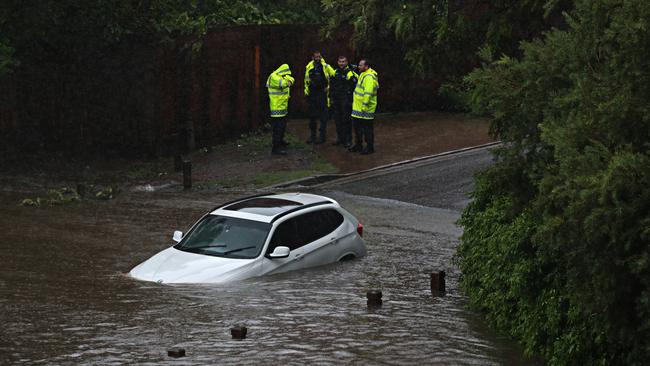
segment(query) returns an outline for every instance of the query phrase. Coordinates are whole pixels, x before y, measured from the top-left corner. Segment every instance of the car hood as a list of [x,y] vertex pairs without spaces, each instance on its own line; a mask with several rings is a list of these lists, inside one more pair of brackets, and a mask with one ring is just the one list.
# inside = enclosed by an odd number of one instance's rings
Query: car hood
[[160,252],[131,270],[129,276],[140,280],[164,283],[217,283],[241,280],[255,275],[254,271],[256,263],[256,259],[238,259],[217,257],[181,251],[171,247]]

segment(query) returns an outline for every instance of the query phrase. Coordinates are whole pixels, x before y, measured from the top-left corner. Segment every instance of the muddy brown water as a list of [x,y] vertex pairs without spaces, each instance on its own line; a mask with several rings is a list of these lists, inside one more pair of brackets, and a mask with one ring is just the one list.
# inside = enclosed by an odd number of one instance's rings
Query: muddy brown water
[[[0,284],[0,364],[179,364],[375,364],[398,365],[412,364],[469,365],[526,364],[518,348],[486,329],[479,317],[466,309],[466,300],[457,288],[459,273],[451,262],[460,232],[454,224],[458,212],[327,191],[364,222],[368,256],[352,261],[226,285],[163,285],[132,280],[123,275],[135,265],[171,244],[172,230],[185,229],[206,210],[241,193],[226,195],[202,192],[125,194],[112,201],[93,201],[67,206],[36,209],[18,206],[19,194],[0,193],[0,222],[2,262]],[[447,270],[447,296],[432,297],[429,288],[429,272]],[[383,290],[384,307],[373,312],[367,311],[365,293],[372,288]],[[241,341],[230,340],[229,328],[237,323],[248,326],[248,339]],[[181,360],[167,358],[167,348],[182,346],[188,355]]]

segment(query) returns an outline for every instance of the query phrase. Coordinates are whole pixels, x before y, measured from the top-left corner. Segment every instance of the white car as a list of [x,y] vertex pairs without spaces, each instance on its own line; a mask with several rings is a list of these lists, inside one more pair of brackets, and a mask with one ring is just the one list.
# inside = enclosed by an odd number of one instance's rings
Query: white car
[[364,256],[366,251],[363,239],[363,227],[357,219],[332,199],[318,195],[298,193],[280,194],[266,194],[249,197],[225,204],[210,211],[195,223],[184,236],[179,230],[174,232],[173,238],[178,244],[160,252],[131,270],[129,275],[135,279],[165,283],[219,283],[236,281],[258,276],[306,268]]

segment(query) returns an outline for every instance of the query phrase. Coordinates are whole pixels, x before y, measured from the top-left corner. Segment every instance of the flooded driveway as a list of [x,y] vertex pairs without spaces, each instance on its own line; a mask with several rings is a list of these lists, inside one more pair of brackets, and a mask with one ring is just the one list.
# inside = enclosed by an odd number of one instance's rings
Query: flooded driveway
[[[386,198],[376,198],[345,192],[344,186],[325,191],[364,222],[368,257],[309,270],[255,279],[229,285],[162,285],[131,280],[122,275],[135,265],[170,244],[173,229],[185,229],[207,209],[243,193],[225,195],[206,192],[125,194],[112,201],[83,202],[77,205],[39,209],[18,206],[19,195],[5,192],[0,194],[0,222],[2,261],[0,276],[0,345],[1,363],[20,364],[245,364],[430,364],[491,365],[526,364],[519,349],[486,329],[479,317],[465,308],[467,302],[457,288],[459,274],[452,262],[460,231],[454,224],[460,212],[456,209],[428,207]],[[429,287],[429,272],[447,270],[447,296],[432,298]],[[384,306],[375,312],[367,311],[365,293],[372,288],[383,290]],[[231,340],[229,328],[238,323],[249,327],[246,341]],[[185,347],[188,356],[179,360],[166,357],[171,346]]]

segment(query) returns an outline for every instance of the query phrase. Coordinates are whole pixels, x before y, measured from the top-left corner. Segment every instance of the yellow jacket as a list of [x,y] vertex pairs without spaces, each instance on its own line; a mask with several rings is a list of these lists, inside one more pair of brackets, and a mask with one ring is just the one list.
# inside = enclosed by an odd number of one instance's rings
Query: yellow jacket
[[[304,95],[307,96],[309,95],[309,86],[310,82],[309,73],[314,67],[314,61],[312,60],[306,65],[304,81]],[[323,71],[325,75],[327,83],[329,87],[329,79],[335,75],[335,71],[329,64],[328,65],[322,57],[321,59],[321,63],[323,66]]]
[[285,117],[288,113],[288,103],[290,96],[290,88],[296,80],[291,75],[291,73],[288,64],[283,64],[277,69],[271,73],[267,80],[266,85],[269,94],[270,106],[270,117]]
[[377,103],[377,93],[379,86],[377,72],[371,68],[369,68],[359,76],[353,95],[352,117],[363,119],[374,119]]

